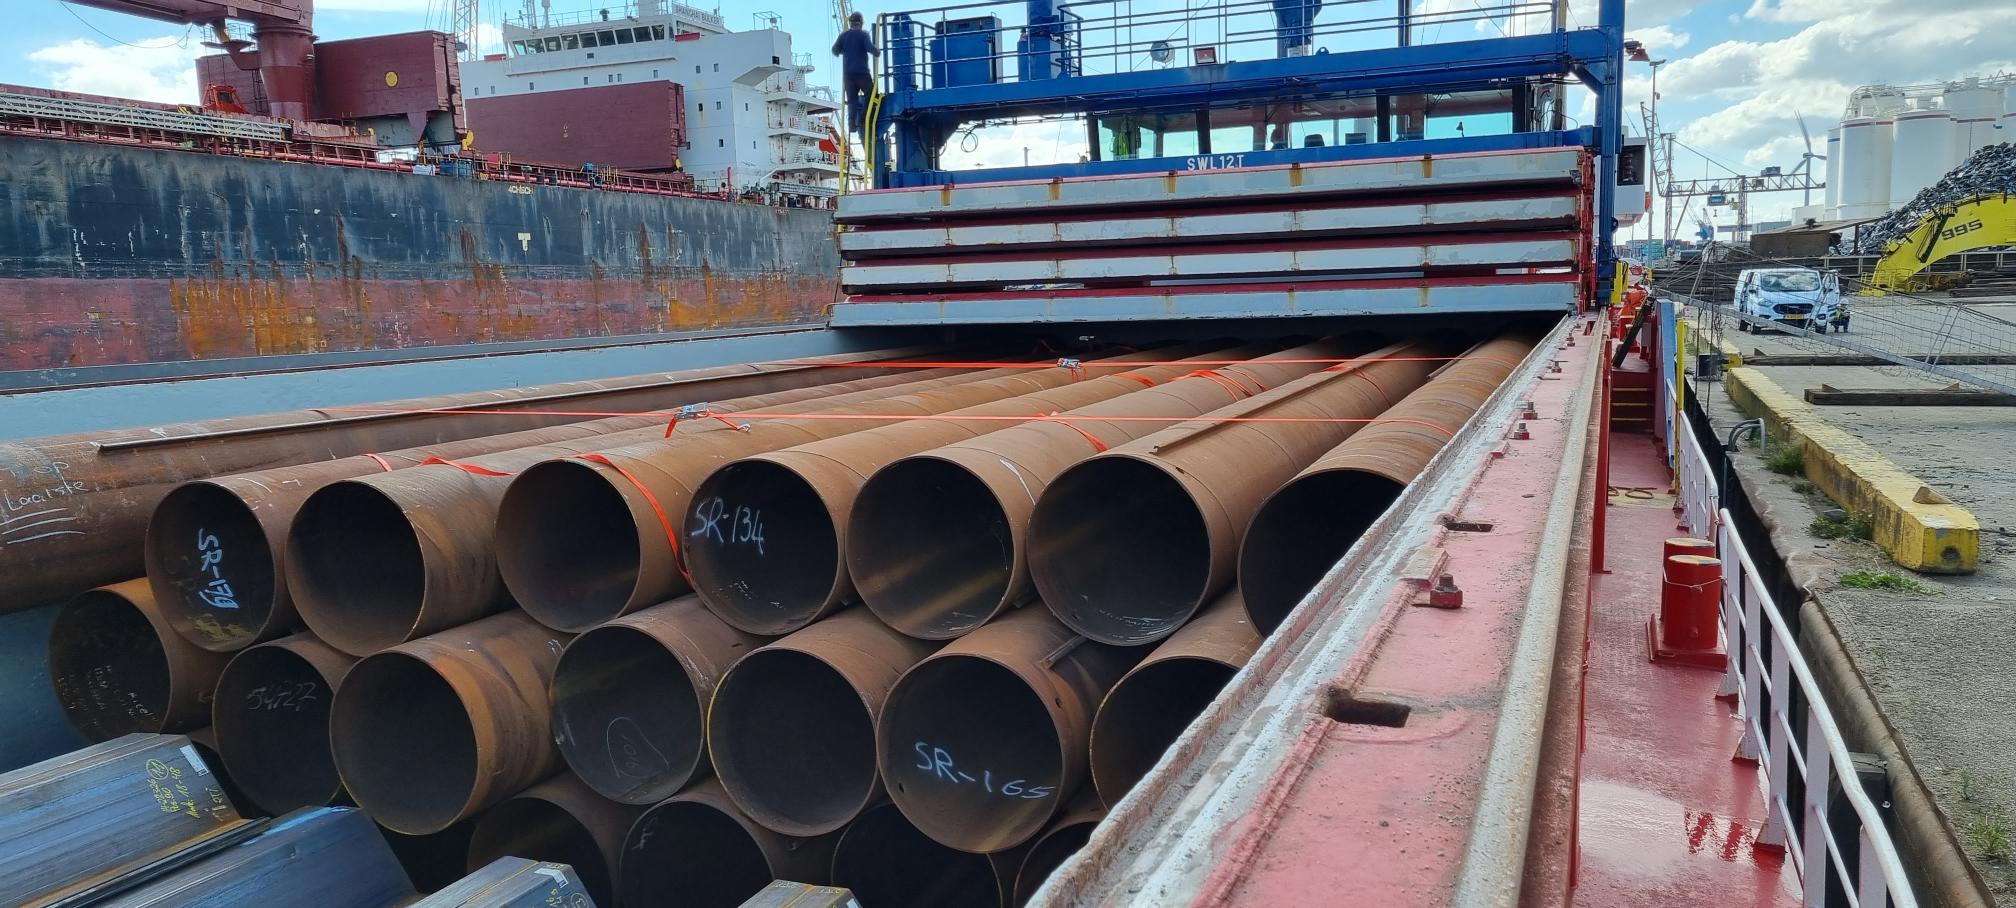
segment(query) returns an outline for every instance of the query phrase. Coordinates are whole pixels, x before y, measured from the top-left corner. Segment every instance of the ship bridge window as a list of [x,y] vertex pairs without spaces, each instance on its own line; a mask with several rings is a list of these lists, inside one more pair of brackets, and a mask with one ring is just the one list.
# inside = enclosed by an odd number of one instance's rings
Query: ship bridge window
[[647,42],[652,40],[650,27],[641,26],[633,29],[633,34],[635,42]]
[[580,45],[585,48],[593,48],[599,46],[596,34],[592,32],[579,34]]
[[615,31],[605,30],[598,33],[601,46],[614,46],[617,42]]
[[666,30],[664,25],[656,25],[651,27],[652,37],[653,40],[664,40],[666,36]]
[[567,50],[577,50],[580,46],[580,36],[576,34],[571,34],[562,36],[563,48]]
[[561,41],[558,35],[544,39],[545,47],[546,51],[556,52],[561,50]]

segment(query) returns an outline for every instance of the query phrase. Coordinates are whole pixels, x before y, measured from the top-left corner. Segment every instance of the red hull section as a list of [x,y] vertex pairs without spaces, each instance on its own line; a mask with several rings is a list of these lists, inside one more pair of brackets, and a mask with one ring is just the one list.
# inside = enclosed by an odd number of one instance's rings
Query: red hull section
[[163,279],[0,278],[0,370],[12,370],[583,337],[811,322],[835,299],[835,279],[799,275],[666,277],[657,279],[503,279],[492,274],[438,280],[271,277]]

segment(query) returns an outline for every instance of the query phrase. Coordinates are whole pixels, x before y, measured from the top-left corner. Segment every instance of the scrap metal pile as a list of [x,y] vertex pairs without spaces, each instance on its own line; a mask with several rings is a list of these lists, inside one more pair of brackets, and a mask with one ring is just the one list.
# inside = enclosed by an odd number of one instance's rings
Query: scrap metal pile
[[1911,200],[1883,218],[1864,227],[1857,233],[1857,246],[1853,251],[1860,254],[1883,254],[1890,243],[1904,237],[1928,218],[1945,208],[1982,197],[2016,194],[2016,144],[2006,142],[1983,147],[1976,151],[1965,161],[1919,193]]
[[[1061,865],[1402,489],[1526,358],[1539,335],[1516,323],[1492,336],[1188,342],[1029,360],[986,350],[908,350],[674,373],[562,390],[544,389],[0,445],[0,457],[65,488],[44,501],[73,530],[4,572],[4,592],[23,604],[67,585],[79,588],[51,631],[51,672],[68,717],[95,739],[207,729],[221,762],[214,799],[231,813],[283,815],[237,849],[305,823],[377,823],[408,874],[389,884],[376,870],[317,877],[318,904],[395,904],[376,887],[439,889],[472,870],[523,880],[505,856],[568,865],[597,905],[738,905],[777,878],[850,887],[866,907],[1019,905]],[[380,867],[385,848],[355,846]]]

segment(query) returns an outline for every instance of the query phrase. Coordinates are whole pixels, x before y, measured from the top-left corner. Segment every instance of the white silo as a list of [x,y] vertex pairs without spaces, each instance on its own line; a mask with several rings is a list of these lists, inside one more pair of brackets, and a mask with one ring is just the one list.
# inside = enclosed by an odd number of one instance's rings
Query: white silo
[[2000,121],[2001,129],[1991,142],[2016,142],[2016,81],[2004,81],[2001,86],[2003,94],[2002,105],[2003,114]]
[[1919,192],[1945,175],[1958,161],[1955,151],[1955,126],[1953,117],[1947,110],[1921,109],[1900,113],[1895,118],[1891,173],[1888,197],[1892,209],[1907,203]]
[[1947,169],[1980,148],[1999,141],[1997,125],[2004,112],[2004,93],[1995,86],[1985,85],[1979,77],[1971,77],[1961,82],[1950,83],[1943,93],[1942,106],[1952,116],[1954,159]]
[[1855,117],[1843,121],[1840,126],[1840,156],[1839,173],[1841,189],[1838,195],[1839,217],[1845,219],[1880,217],[1888,211],[1891,164],[1892,120],[1872,117]]
[[1841,176],[1841,128],[1837,126],[1826,131],[1824,152],[1826,156],[1825,169],[1824,217],[1831,220],[1839,217]]
[[1901,90],[1887,86],[1872,86],[1867,88],[1857,104],[1858,117],[1885,118],[1908,109],[1909,105],[1905,95]]

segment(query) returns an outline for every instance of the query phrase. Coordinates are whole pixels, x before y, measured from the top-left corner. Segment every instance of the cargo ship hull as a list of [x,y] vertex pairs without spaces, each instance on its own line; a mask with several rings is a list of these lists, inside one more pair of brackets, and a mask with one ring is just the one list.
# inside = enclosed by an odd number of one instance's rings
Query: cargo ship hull
[[830,213],[643,192],[586,189],[70,141],[0,135],[0,327],[0,371],[639,334],[704,328],[813,322],[835,300],[838,263]]

